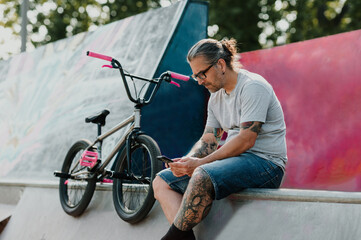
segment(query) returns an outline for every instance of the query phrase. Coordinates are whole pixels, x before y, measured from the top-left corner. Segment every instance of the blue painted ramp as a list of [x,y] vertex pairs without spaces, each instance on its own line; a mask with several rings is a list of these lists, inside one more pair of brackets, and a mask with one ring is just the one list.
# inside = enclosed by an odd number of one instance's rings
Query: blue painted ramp
[[[195,142],[199,140],[203,132],[206,118],[206,111],[205,107],[207,103],[209,92],[203,87],[198,85],[196,81],[191,80],[187,82],[178,81],[182,87],[177,88],[173,85],[163,84],[159,93],[152,104],[144,108],[143,112],[144,130],[152,133],[151,135],[158,143],[162,151],[162,153],[170,157],[176,157],[183,156],[188,153]],[[163,72],[169,70],[189,75],[193,74],[186,60],[187,53],[192,46],[199,40],[207,37],[206,32],[208,21],[208,6],[203,2],[191,3],[186,5],[184,13],[181,18],[169,43],[155,74],[155,76],[159,76]]]

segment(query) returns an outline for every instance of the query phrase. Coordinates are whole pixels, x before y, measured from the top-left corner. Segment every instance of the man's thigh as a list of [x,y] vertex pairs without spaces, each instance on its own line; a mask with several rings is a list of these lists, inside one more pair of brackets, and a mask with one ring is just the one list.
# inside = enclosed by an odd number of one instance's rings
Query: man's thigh
[[181,177],[178,177],[174,176],[170,169],[165,169],[161,171],[157,174],[157,175],[163,179],[173,190],[181,194],[184,194],[188,185],[190,178],[189,176],[185,175]]
[[247,188],[277,188],[280,186],[283,176],[283,170],[275,164],[269,161],[250,153],[244,153],[239,156],[225,159],[200,166],[200,167],[207,172],[213,184],[215,192],[215,199],[221,199],[233,193],[235,193]]

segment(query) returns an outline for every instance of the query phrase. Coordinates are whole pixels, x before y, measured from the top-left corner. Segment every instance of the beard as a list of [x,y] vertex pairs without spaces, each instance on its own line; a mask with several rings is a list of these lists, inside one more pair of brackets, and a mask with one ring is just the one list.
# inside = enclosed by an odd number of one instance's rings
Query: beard
[[220,90],[221,88],[218,87],[213,85],[214,84],[208,84],[203,86],[206,88],[207,88],[208,91],[212,93],[214,93]]
[[225,76],[219,72],[217,70],[216,79],[212,82],[208,82],[205,84],[202,85],[207,88],[209,92],[214,93],[218,91],[223,88],[225,80]]

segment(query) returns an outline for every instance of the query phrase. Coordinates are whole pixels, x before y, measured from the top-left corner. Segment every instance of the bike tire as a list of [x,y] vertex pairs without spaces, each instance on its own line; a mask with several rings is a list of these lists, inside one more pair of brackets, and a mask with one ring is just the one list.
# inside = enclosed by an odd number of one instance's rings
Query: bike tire
[[[140,221],[145,217],[146,217],[153,206],[155,201],[153,192],[152,183],[156,175],[162,168],[162,164],[156,157],[162,154],[161,153],[157,143],[150,137],[146,135],[139,135],[132,144],[130,152],[131,171],[139,180],[114,179],[113,184],[113,200],[115,209],[120,218],[132,224]],[[117,161],[115,171],[122,173],[127,173],[127,151],[125,147],[121,152],[120,157]]]
[[[93,177],[86,180],[82,179],[74,179],[60,178],[59,187],[59,193],[61,205],[64,211],[68,214],[75,217],[81,215],[85,210],[88,206],[91,200],[95,190],[96,184],[96,177]],[[83,152],[91,143],[87,140],[80,140],[75,143],[69,150],[65,158],[62,168],[62,173],[73,173],[77,171],[85,169],[86,167],[81,166],[79,161]],[[75,170],[71,171],[72,167]]]

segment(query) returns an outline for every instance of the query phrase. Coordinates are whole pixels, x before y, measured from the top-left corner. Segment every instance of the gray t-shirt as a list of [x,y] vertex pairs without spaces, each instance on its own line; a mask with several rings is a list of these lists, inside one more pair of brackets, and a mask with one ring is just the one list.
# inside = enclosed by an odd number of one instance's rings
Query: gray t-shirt
[[223,88],[211,95],[208,104],[208,113],[207,126],[215,128],[221,128],[228,133],[226,142],[236,136],[240,130],[241,122],[258,121],[264,123],[253,147],[247,151],[252,153],[258,156],[271,161],[284,169],[287,161],[287,156],[286,141],[285,137],[286,133],[286,126],[284,121],[284,117],[281,105],[275,94],[271,85],[260,75],[241,69],[238,74],[237,84],[234,90],[228,95]]

